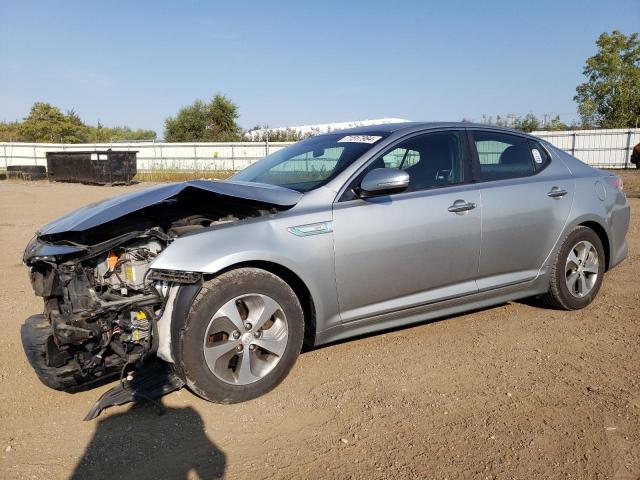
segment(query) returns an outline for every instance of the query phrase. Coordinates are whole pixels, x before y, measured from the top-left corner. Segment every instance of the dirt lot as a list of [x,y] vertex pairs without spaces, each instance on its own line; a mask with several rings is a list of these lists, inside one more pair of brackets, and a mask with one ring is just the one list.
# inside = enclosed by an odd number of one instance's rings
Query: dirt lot
[[[109,387],[72,395],[49,390],[40,383],[26,361],[20,342],[19,326],[26,317],[41,310],[41,303],[32,293],[21,258],[22,250],[38,226],[76,206],[133,189],[60,184],[0,182],[0,306],[3,313],[0,341],[0,478],[207,478],[404,478],[597,478],[640,479],[640,198],[633,198],[629,259],[608,274],[596,303],[581,312],[562,312],[545,309],[530,302],[506,304],[485,310],[325,347],[303,354],[287,380],[273,392],[249,403],[227,406],[208,404],[183,389],[162,399],[168,411],[162,416],[150,405],[115,407],[90,423],[81,420],[93,401]],[[629,195],[640,197],[640,172],[626,172],[624,181]]]

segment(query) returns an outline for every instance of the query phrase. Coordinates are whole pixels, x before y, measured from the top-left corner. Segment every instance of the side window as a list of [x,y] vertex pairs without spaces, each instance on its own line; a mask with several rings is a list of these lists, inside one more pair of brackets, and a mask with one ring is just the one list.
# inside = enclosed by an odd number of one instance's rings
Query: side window
[[392,168],[405,169],[418,163],[420,156],[418,151],[412,150],[405,148],[396,148],[382,157],[386,168]]
[[394,148],[375,160],[368,166],[367,171],[377,168],[398,168],[407,172],[410,177],[409,191],[417,191],[426,189],[451,185],[461,182],[463,178],[461,160],[461,140],[458,132],[444,132],[421,135],[400,143]]
[[[536,171],[532,149],[527,138],[496,132],[473,132],[474,139],[480,167],[481,180],[493,180],[513,178],[531,175]],[[539,153],[542,157],[543,149],[539,147]]]

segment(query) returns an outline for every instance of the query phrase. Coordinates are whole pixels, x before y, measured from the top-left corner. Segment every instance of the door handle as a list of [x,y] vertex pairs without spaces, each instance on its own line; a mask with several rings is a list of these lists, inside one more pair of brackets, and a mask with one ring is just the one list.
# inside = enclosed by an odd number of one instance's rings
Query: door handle
[[547,196],[548,196],[555,199],[559,199],[567,195],[568,191],[557,187],[553,187],[547,194]]
[[448,207],[448,211],[454,213],[462,213],[473,209],[476,208],[476,204],[471,202],[464,202],[464,200],[457,200],[454,204]]

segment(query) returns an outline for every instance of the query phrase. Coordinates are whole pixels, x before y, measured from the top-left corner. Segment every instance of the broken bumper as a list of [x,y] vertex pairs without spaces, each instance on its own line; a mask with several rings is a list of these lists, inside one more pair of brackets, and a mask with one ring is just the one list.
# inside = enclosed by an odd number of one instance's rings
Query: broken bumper
[[[89,389],[106,383],[113,380],[119,373],[115,371],[102,377],[86,382],[77,373],[77,368],[73,366],[72,362],[59,362],[64,364],[56,367],[56,359],[51,357],[52,353],[58,350],[49,342],[53,342],[51,327],[45,316],[40,314],[29,317],[21,327],[21,336],[24,350],[29,361],[41,382],[51,388],[72,393]],[[106,408],[131,402],[139,402],[157,398],[181,388],[185,385],[183,381],[174,371],[173,366],[158,359],[153,359],[145,364],[143,368],[134,370],[132,380],[124,380],[106,392],[96,401],[84,419],[89,420],[95,418]]]

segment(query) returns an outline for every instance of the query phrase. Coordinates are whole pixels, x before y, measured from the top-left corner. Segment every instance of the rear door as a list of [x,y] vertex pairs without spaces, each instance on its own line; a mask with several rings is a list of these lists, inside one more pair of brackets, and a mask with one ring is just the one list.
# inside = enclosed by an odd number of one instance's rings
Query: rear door
[[545,262],[563,229],[570,212],[574,190],[574,182],[568,169],[560,161],[553,161],[543,146],[527,137],[495,131],[469,130],[470,142],[474,156],[482,213],[482,235],[479,265],[478,286],[480,291],[534,279]]
[[[348,322],[477,292],[476,281],[480,241],[480,221],[479,194],[474,185],[469,183],[471,162],[465,133],[460,130],[417,135],[398,143],[370,163],[366,170],[356,178],[340,200],[334,204],[333,222],[336,278],[342,321]],[[410,174],[410,188],[405,192],[364,199],[359,198],[352,192],[369,169],[386,167],[402,168]]]

